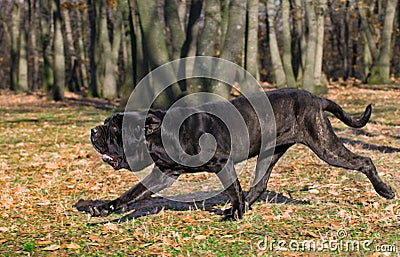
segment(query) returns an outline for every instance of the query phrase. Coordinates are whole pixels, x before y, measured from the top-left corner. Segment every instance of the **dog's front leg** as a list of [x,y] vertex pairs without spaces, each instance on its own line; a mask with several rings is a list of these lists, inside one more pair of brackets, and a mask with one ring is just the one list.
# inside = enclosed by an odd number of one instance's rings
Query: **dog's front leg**
[[[224,218],[222,218],[222,221],[236,219],[241,219],[245,211],[245,198],[234,168],[233,162],[229,160],[223,169],[217,173],[217,175],[224,187],[225,191],[228,195],[231,201],[232,208],[229,209],[224,212],[225,214]],[[237,217],[234,215],[237,211]]]
[[[128,205],[141,200],[149,197],[153,194],[158,192],[168,187],[174,183],[178,177],[180,173],[174,173],[171,171],[160,171],[156,166],[151,173],[147,176],[140,182],[131,188],[119,197],[114,200],[106,202],[100,205],[98,204],[93,204],[97,201],[91,201],[94,203],[77,209],[83,211],[89,213],[93,216],[107,216],[112,213],[117,211],[124,212],[127,210]],[[84,200],[80,200],[75,206],[83,205],[78,203]]]

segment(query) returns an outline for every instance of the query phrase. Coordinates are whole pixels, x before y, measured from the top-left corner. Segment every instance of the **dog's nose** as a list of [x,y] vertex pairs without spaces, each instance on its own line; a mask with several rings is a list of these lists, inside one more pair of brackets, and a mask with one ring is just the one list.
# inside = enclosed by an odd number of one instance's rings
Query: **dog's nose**
[[97,136],[99,131],[98,130],[97,128],[93,128],[92,130],[91,128],[91,132],[92,136]]

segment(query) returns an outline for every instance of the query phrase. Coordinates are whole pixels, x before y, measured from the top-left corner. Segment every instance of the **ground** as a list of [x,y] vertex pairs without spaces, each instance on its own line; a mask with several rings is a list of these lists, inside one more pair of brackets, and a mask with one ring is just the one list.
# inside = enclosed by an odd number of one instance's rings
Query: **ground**
[[[378,196],[365,176],[359,173],[329,166],[321,161],[309,150],[302,146],[293,147],[280,161],[274,170],[268,186],[270,191],[239,221],[220,222],[221,216],[218,210],[224,206],[227,197],[220,196],[205,203],[181,204],[159,198],[154,198],[132,207],[136,210],[125,219],[117,222],[125,214],[114,214],[105,218],[91,218],[72,207],[80,199],[111,199],[118,196],[137,181],[136,177],[126,170],[116,171],[101,161],[101,157],[92,147],[89,138],[90,128],[99,124],[116,109],[116,102],[83,98],[77,95],[68,94],[65,103],[54,103],[39,94],[29,95],[18,95],[5,91],[0,92],[0,256],[129,256],[157,255],[172,256],[304,256],[310,254],[316,256],[384,256],[400,254],[400,178],[399,174],[400,156],[400,90],[395,87],[373,87],[331,87],[327,97],[337,102],[349,113],[360,116],[367,104],[373,103],[373,115],[368,125],[361,129],[349,128],[335,118],[331,118],[333,126],[348,148],[359,154],[368,156],[374,161],[383,180],[392,186],[397,194],[396,199],[388,201]],[[240,178],[244,189],[248,190],[250,177],[255,163],[254,158],[245,164]],[[187,175],[182,179],[192,179]]]

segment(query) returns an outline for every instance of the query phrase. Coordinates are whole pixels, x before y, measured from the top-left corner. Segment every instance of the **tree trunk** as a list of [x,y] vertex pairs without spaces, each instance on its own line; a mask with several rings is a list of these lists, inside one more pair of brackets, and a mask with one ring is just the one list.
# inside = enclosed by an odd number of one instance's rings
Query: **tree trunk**
[[10,88],[15,91],[19,91],[18,72],[19,60],[18,62],[19,53],[20,31],[20,7],[19,0],[14,0],[11,12],[11,56],[10,60],[11,64],[10,75]]
[[131,33],[131,37],[134,31],[134,38],[132,37],[132,49],[133,55],[132,55],[134,67],[135,67],[134,88],[139,80],[140,81],[147,73],[149,69],[148,65],[149,63],[144,57],[144,50],[145,48],[143,40],[143,35],[140,27],[139,16],[135,2],[135,0],[129,0],[129,4],[130,8],[132,24],[133,28]]
[[[246,15],[246,1],[238,0],[231,0],[229,7],[229,21],[226,34],[222,49],[220,58],[233,62],[240,66],[243,66],[244,40],[245,42]],[[231,86],[221,82],[215,81],[210,89],[211,92],[219,95],[227,99],[230,98]],[[234,76],[237,74],[231,74],[227,71],[223,70],[223,67],[216,67],[216,72],[221,73],[219,74],[225,73],[229,76]]]
[[[159,19],[157,1],[137,0],[136,2],[140,18],[141,29],[144,41],[144,45],[146,48],[146,52],[151,68],[154,69],[170,61],[169,59],[167,47],[161,23]],[[164,108],[170,106],[181,94],[178,84],[174,84],[162,94],[158,96],[154,103],[154,107]],[[154,85],[160,84],[163,81],[156,81],[161,78],[155,78]],[[172,71],[164,76],[175,76]]]
[[260,79],[259,69],[258,65],[259,61],[258,54],[258,24],[259,0],[248,0],[247,17],[246,41],[245,68],[256,80]]
[[165,0],[165,18],[166,26],[170,33],[172,50],[171,57],[172,60],[179,59],[181,55],[181,51],[183,44],[185,40],[185,35],[183,30],[181,26],[180,16],[179,15],[178,0]]
[[[219,43],[218,39],[219,39],[218,35],[221,22],[221,15],[220,4],[218,1],[210,0],[206,0],[204,4],[204,24],[203,28],[200,33],[198,42],[197,43],[197,56],[215,56],[217,48],[216,48]],[[187,89],[188,93],[204,92],[209,90],[211,80],[202,78],[195,78],[187,81]],[[210,74],[211,70],[216,67],[201,67],[208,70],[203,71],[207,74]]]
[[398,0],[387,0],[386,10],[384,22],[381,39],[381,43],[379,56],[377,61],[377,65],[373,68],[371,77],[369,83],[374,84],[386,84],[390,83],[390,65],[391,59],[392,39],[392,35],[394,28],[394,23],[396,11]]
[[97,67],[96,63],[97,61],[96,54],[101,50],[98,47],[98,42],[97,38],[98,32],[97,33],[98,28],[97,21],[99,15],[99,1],[93,0],[87,0],[88,9],[88,13],[90,28],[90,45],[89,49],[90,71],[90,94],[95,97],[100,96],[99,90],[99,86],[97,82]]
[[[119,52],[121,44],[121,29],[122,23],[121,18],[121,14],[117,6],[114,7],[110,7],[114,10],[112,11],[114,20],[112,41],[111,43],[108,37],[107,40],[103,41],[104,57],[107,60],[105,66],[105,75],[103,87],[103,96],[106,98],[115,98],[117,95],[118,68],[118,62]],[[101,33],[108,35],[105,30]],[[105,28],[102,26],[103,29],[107,29],[107,23]],[[106,23],[107,19],[105,19]]]
[[367,40],[366,44],[367,43],[370,49],[372,56],[374,60],[377,60],[379,55],[376,43],[375,42],[374,38],[370,29],[369,26],[364,10],[364,6],[363,1],[357,1],[358,9],[362,30]]
[[79,21],[79,25],[77,29],[78,31],[78,44],[77,55],[78,59],[79,69],[80,78],[81,78],[80,82],[83,87],[83,88],[88,89],[89,87],[89,76],[87,67],[85,63],[86,63],[86,52],[85,41],[86,43],[85,36],[85,30],[88,24],[87,23],[85,17],[87,17],[87,12],[86,8],[84,9],[79,8],[76,12],[78,21]]
[[293,16],[294,28],[295,34],[294,39],[295,43],[294,44],[295,48],[294,55],[294,71],[296,76],[297,82],[301,84],[303,80],[304,69],[305,65],[305,57],[307,46],[305,28],[305,20],[303,12],[303,6],[301,0],[293,0],[294,9]]
[[53,15],[51,11],[51,7],[52,5],[51,0],[40,0],[41,11],[40,14],[41,36],[41,41],[43,64],[43,71],[42,80],[43,88],[45,92],[51,92],[54,82],[53,58],[52,47],[54,38],[50,35],[54,35],[54,30]]
[[307,40],[307,46],[305,58],[305,65],[303,78],[303,82],[302,84],[303,88],[311,92],[315,91],[314,77],[315,73],[315,61],[317,34],[317,22],[316,18],[314,0],[305,0],[306,14],[306,20],[308,29]]
[[291,45],[292,43],[290,25],[290,4],[289,0],[283,0],[282,2],[281,0],[282,16],[282,28],[283,38],[282,36],[283,44],[283,65],[286,77],[287,86],[293,88],[297,87],[296,86],[296,81],[293,70],[292,61],[292,50]]
[[323,51],[324,47],[324,43],[325,15],[327,8],[327,0],[319,0],[318,6],[316,14],[317,14],[317,36],[316,40],[315,59],[314,80],[314,84],[315,88],[313,92],[319,94],[323,94],[327,93],[327,81],[325,76],[322,71]]
[[54,28],[54,47],[53,45],[54,53],[54,75],[53,96],[53,100],[59,101],[64,99],[65,77],[65,63],[64,46],[63,35],[61,29],[61,19],[60,0],[52,0],[53,6]]
[[37,16],[36,14],[38,9],[37,8],[37,0],[30,0],[29,3],[29,10],[30,16],[29,14],[30,31],[29,29],[30,40],[29,40],[31,48],[31,56],[33,56],[32,63],[31,82],[30,90],[35,91],[37,87],[38,82],[39,70],[39,53],[37,50]]
[[26,2],[22,3],[23,7],[22,18],[22,24],[20,34],[20,42],[19,55],[18,78],[18,91],[25,92],[29,91],[29,86],[28,65],[28,47],[27,43],[28,39],[28,31],[27,33],[28,27],[29,17],[27,17],[28,15],[28,9],[29,7],[27,2],[25,1]]
[[71,92],[75,91],[79,91],[80,86],[77,79],[79,75],[74,73],[79,70],[73,67],[76,65],[77,60],[76,49],[75,51],[74,41],[70,16],[70,8],[67,7],[62,9],[62,17],[64,22],[65,28],[65,43],[66,49],[65,53],[67,58],[66,59],[66,83],[68,87]]
[[271,60],[272,64],[272,68],[276,83],[278,88],[282,88],[287,86],[286,77],[283,67],[282,62],[280,55],[275,28],[275,0],[268,0],[267,3],[268,24],[269,32],[269,41]]
[[218,1],[210,0],[206,0],[204,4],[205,5],[204,9],[204,25],[199,36],[199,40],[197,46],[197,55],[202,56],[216,56],[217,45],[219,44],[218,38],[219,39],[218,35],[221,24],[221,13],[220,4]]

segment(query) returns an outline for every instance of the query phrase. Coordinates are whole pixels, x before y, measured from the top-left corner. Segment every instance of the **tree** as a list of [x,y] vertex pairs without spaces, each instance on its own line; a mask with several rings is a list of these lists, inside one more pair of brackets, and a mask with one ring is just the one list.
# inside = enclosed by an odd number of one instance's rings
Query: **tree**
[[286,0],[281,1],[282,17],[282,30],[283,52],[283,65],[286,77],[286,82],[287,86],[292,88],[296,87],[296,80],[294,74],[292,63],[292,40],[290,26],[290,2]]
[[386,3],[385,16],[383,26],[381,33],[381,43],[379,48],[373,36],[364,11],[365,6],[361,0],[357,2],[360,18],[362,25],[363,32],[370,51],[371,51],[372,61],[373,65],[370,78],[369,78],[368,82],[372,84],[385,84],[390,83],[390,62],[391,58],[392,38],[394,24],[398,0],[387,0]]
[[280,56],[275,27],[275,0],[268,0],[267,3],[268,30],[270,52],[273,72],[278,89],[284,87],[287,85],[286,80],[286,75],[283,68],[282,61]]
[[42,82],[44,91],[48,92],[52,92],[52,87],[54,84],[54,71],[53,67],[54,57],[52,52],[52,48],[54,39],[52,35],[54,31],[54,26],[52,8],[52,0],[40,0],[41,11],[40,14],[41,36],[41,46],[43,62]]
[[[155,1],[138,0],[136,1],[140,19],[141,28],[141,32],[143,36],[145,52],[151,69],[154,69],[163,64],[169,62],[169,58],[166,41],[164,35],[162,26],[158,15],[157,2]],[[167,91],[159,96],[154,103],[154,107],[163,107],[170,106],[181,94],[181,92],[178,85],[176,84],[166,90]],[[176,76],[171,73],[169,74],[165,74],[165,76]]]
[[18,68],[19,64],[18,60],[19,54],[20,30],[20,7],[19,0],[14,0],[12,5],[11,16],[11,56],[10,61],[11,63],[10,68],[11,66],[10,73],[10,88],[15,91],[19,91],[19,85],[18,78],[19,80]]
[[110,39],[107,26],[107,18],[105,14],[106,12],[105,8],[102,9],[101,22],[101,30],[100,32],[101,36],[101,40],[103,44],[103,56],[101,59],[105,61],[105,69],[104,82],[102,90],[102,95],[106,98],[113,98],[117,97],[117,87],[118,73],[116,72],[118,68],[118,60],[121,43],[121,36],[122,17],[117,4],[110,6],[112,14],[112,17],[114,17],[114,22],[112,28],[112,40]]
[[23,10],[21,14],[22,14],[22,25],[19,27],[21,28],[20,33],[19,32],[20,36],[19,56],[18,77],[18,91],[27,92],[29,89],[28,65],[28,47],[27,43],[28,39],[28,32],[27,34],[29,18],[27,17],[28,13],[28,4],[25,0],[22,4]]
[[[305,89],[309,91],[317,94],[326,93],[327,89],[326,85],[322,83],[321,77],[322,71],[323,45],[324,25],[323,18],[324,20],[325,11],[324,13],[326,3],[324,0],[320,0],[316,8],[315,2],[311,0],[305,0],[306,18],[306,24],[308,33],[306,39],[307,37],[307,46],[305,55],[304,66],[304,70],[302,86]],[[319,13],[315,13],[318,6]]]
[[246,17],[246,38],[245,69],[254,77],[258,80],[260,79],[259,72],[259,67],[258,62],[259,64],[258,51],[258,27],[259,22],[258,18],[259,6],[259,0],[248,0],[248,5]]
[[[232,62],[242,66],[243,63],[244,45],[246,22],[246,8],[247,4],[246,1],[238,0],[231,0],[229,7],[229,13],[235,15],[229,15],[228,22],[227,30],[224,39],[220,57],[224,59]],[[220,82],[215,82],[210,90],[210,91],[219,95],[225,98],[230,98],[231,87]],[[218,73],[228,72],[221,69],[221,67],[216,67]]]
[[64,45],[63,36],[61,28],[61,13],[60,0],[52,0],[52,6],[54,25],[54,39],[53,43],[54,55],[54,61],[53,65],[54,71],[53,97],[54,101],[59,101],[64,99],[65,77],[65,64]]

